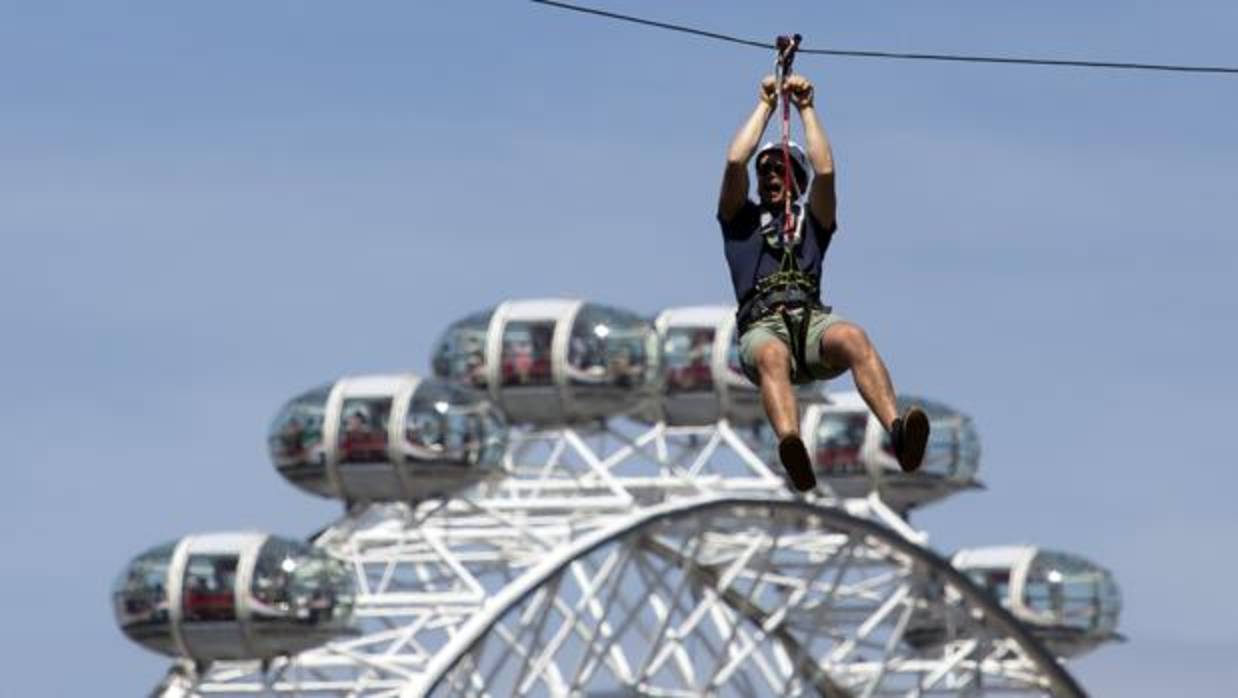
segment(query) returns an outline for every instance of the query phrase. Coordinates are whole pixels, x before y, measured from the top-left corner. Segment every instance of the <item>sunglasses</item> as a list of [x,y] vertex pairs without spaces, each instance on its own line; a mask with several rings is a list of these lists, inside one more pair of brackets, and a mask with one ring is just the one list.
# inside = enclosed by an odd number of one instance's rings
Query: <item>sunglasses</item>
[[785,165],[778,157],[767,157],[757,164],[756,169],[757,173],[763,175],[768,173],[772,173],[776,175],[782,175],[785,171]]

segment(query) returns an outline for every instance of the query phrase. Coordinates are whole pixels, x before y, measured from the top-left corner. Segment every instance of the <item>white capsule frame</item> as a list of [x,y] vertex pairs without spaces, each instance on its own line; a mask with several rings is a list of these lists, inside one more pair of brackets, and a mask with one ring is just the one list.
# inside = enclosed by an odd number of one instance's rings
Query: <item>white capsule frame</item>
[[[500,448],[494,458],[483,461],[479,450],[477,464],[456,463],[437,457],[435,453],[410,442],[404,438],[412,405],[419,388],[430,385],[430,381],[413,373],[346,376],[332,384],[325,398],[321,429],[322,487],[300,483],[284,471],[290,470],[276,461],[276,469],[297,486],[319,495],[353,501],[412,501],[447,495],[502,472]],[[342,443],[342,432],[347,411],[354,408],[371,412],[369,434],[381,433],[385,436],[381,448],[375,447],[371,455],[381,454],[381,458],[373,457],[351,461]],[[494,419],[496,428],[505,440],[506,427],[499,414],[481,394],[477,394],[480,419]],[[460,386],[444,383],[450,389],[473,393]],[[284,411],[300,397],[286,403]]]
[[[171,640],[171,649],[176,655],[196,661],[246,660],[263,659],[292,654],[321,645],[332,637],[345,636],[351,632],[351,614],[356,601],[352,578],[340,562],[341,580],[347,580],[346,588],[332,591],[344,591],[346,598],[345,604],[333,603],[332,612],[342,609],[343,620],[329,625],[306,626],[306,633],[280,643],[263,637],[255,623],[256,598],[253,589],[255,571],[264,545],[269,541],[292,543],[297,542],[258,532],[191,534],[179,540],[173,547],[166,571],[165,597],[167,605],[167,630]],[[186,577],[192,559],[204,556],[230,560],[235,557],[235,567],[230,589],[222,590],[228,594],[231,617],[226,619],[195,619],[186,617]],[[310,555],[328,557],[320,550],[304,546]],[[161,651],[148,642],[133,638],[135,642],[155,651]],[[273,618],[272,624],[288,622],[287,618]],[[144,553],[128,563],[133,565]]]
[[[1124,639],[1116,630],[1122,606],[1120,589],[1110,570],[1076,554],[1033,546],[1014,545],[962,549],[952,557],[952,564],[963,573],[999,572],[1007,575],[1007,593],[1003,601],[1015,616],[1025,623],[1058,655],[1071,657],[1080,655],[1107,641]],[[1037,564],[1043,560],[1064,560],[1089,576],[1096,587],[1089,599],[1092,603],[1093,621],[1085,628],[1070,622],[1059,612],[1040,610],[1029,605],[1030,586]],[[1071,602],[1079,602],[1080,598],[1071,598]]]
[[[494,405],[513,423],[541,426],[577,425],[632,414],[644,409],[656,396],[656,377],[658,369],[657,339],[651,322],[625,309],[574,299],[507,300],[494,307],[486,321],[480,356],[482,366],[478,376],[484,379],[485,386],[474,386],[486,391]],[[637,326],[643,335],[634,346],[639,346],[640,360],[631,365],[638,377],[630,387],[614,384],[615,377],[603,369],[599,377],[580,372],[573,363],[572,348],[577,323],[586,309],[613,315],[611,324],[627,331]],[[514,331],[528,331],[530,345],[540,344],[533,336],[542,337],[545,344],[540,348],[532,345],[526,355],[506,357],[505,349]],[[514,363],[521,358],[530,363],[523,371],[513,368],[509,376],[505,369],[509,360]],[[459,320],[444,331],[443,339],[448,336],[479,313]],[[602,355],[612,360],[623,353],[623,344],[611,356],[604,349]],[[597,391],[595,398],[584,397],[589,391]],[[514,327],[514,323],[526,323],[528,328]],[[451,375],[453,382],[460,383],[460,376]],[[436,360],[445,344],[435,351]]]

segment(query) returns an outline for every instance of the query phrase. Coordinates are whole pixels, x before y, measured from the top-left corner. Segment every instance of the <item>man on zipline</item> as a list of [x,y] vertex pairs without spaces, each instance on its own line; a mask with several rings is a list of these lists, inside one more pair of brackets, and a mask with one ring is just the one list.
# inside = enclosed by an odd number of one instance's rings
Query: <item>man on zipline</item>
[[[795,74],[786,76],[781,86],[772,75],[762,81],[758,103],[730,145],[718,205],[726,256],[737,301],[742,365],[747,375],[759,386],[765,411],[779,439],[779,456],[795,488],[804,492],[816,486],[809,455],[799,435],[799,414],[792,386],[834,378],[849,370],[862,397],[889,433],[898,462],[904,471],[916,471],[923,458],[930,428],[925,412],[915,407],[899,418],[894,391],[886,367],[862,328],[835,315],[819,298],[822,261],[836,228],[835,172],[830,146],[813,105],[813,86],[806,78]],[[784,135],[784,143],[758,144],[777,105],[779,93],[799,110],[808,153]],[[748,164],[755,152],[758,202],[750,201]]]

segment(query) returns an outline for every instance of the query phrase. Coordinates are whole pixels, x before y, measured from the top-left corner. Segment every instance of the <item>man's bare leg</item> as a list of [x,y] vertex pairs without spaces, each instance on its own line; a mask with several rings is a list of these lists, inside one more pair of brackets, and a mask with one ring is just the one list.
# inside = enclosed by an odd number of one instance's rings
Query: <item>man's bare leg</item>
[[799,422],[798,409],[790,378],[790,351],[781,341],[771,340],[760,345],[754,353],[760,380],[759,386],[763,404],[771,425],[779,439],[799,434]]
[[915,471],[922,461],[929,433],[928,417],[918,408],[912,408],[902,419],[898,417],[895,393],[887,368],[862,328],[850,322],[840,322],[829,326],[823,334],[821,351],[823,359],[830,367],[842,370],[850,369],[856,386],[865,402],[890,434],[900,466],[905,471]]
[[830,325],[823,334],[821,351],[823,359],[830,367],[842,370],[851,370],[854,383],[866,403],[888,431],[897,414],[896,396],[887,368],[863,329],[854,323],[843,321]]
[[799,434],[799,419],[798,408],[791,382],[790,369],[790,351],[781,341],[771,340],[759,346],[754,353],[760,380],[759,385],[763,403],[770,422],[779,440],[779,456],[795,488],[800,491],[807,491],[816,487],[816,481],[809,454]]

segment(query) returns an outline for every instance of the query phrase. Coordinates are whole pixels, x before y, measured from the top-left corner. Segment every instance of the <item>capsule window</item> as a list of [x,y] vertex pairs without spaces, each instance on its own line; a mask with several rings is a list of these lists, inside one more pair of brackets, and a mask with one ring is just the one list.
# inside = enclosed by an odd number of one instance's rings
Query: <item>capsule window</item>
[[868,421],[868,412],[827,412],[823,414],[817,429],[815,456],[816,465],[821,472],[828,475],[845,475],[866,474],[866,468],[862,458],[862,453]]
[[343,563],[325,556],[300,543],[270,537],[263,545],[256,560],[251,587],[252,618],[258,626],[257,633],[268,640],[286,635],[297,636],[319,629],[322,625],[337,626],[347,623],[353,604],[352,582]]
[[450,431],[445,414],[440,414],[419,410],[415,412],[410,411],[406,419],[404,437],[409,448],[406,453],[406,462],[440,461],[447,458],[449,451]]
[[406,456],[406,462],[429,461],[452,465],[467,465],[467,451],[480,450],[475,441],[477,437],[468,418],[467,409],[457,403],[460,394],[443,384],[423,383],[415,394],[405,424],[404,437],[410,447]]
[[504,329],[501,358],[501,386],[550,386],[554,382],[551,368],[552,344],[555,321],[509,321]]
[[149,550],[138,557],[129,565],[118,579],[115,587],[114,598],[116,614],[121,627],[131,634],[152,626],[162,626],[169,622],[168,592],[166,585],[174,545],[168,544]]
[[1101,584],[1103,573],[1085,562],[1060,554],[1040,553],[1029,571],[1025,592],[1025,602],[1030,609],[1036,612],[1050,615],[1056,624],[1081,630],[1089,630],[1099,626],[1105,613]]
[[479,388],[484,388],[487,384],[485,364],[486,339],[493,310],[486,310],[470,316],[452,325],[443,336],[436,351],[432,362],[435,375]]
[[645,383],[649,361],[647,354],[647,343],[651,329],[645,321],[636,315],[612,309],[586,305],[581,308],[575,319],[569,345],[568,361],[572,369],[571,380],[573,384],[585,386],[602,384],[625,388],[635,387]]
[[405,462],[412,463],[429,461],[445,465],[466,466],[497,463],[501,457],[505,442],[502,424],[489,404],[474,394],[451,385],[434,381],[426,381],[419,385],[410,406],[403,434],[405,441]]
[[256,562],[251,583],[252,615],[255,622],[265,622],[291,616],[292,603],[290,577],[296,566],[295,553],[299,552],[286,542],[277,538],[268,538],[262,547]]
[[921,468],[925,471],[949,477],[962,476],[969,476],[975,471],[975,464],[979,457],[977,440],[973,431],[967,423],[966,419],[956,414],[939,414],[937,410],[928,407],[931,427],[930,436]]
[[321,477],[325,466],[326,454],[323,429],[326,404],[331,389],[328,385],[310,391],[290,401],[276,417],[271,426],[268,436],[269,451],[276,466],[286,477],[295,482]]
[[387,459],[387,426],[392,404],[391,397],[367,397],[344,399],[341,410],[338,444],[339,450],[339,459],[341,463],[371,463],[382,462]]
[[715,332],[714,328],[669,328],[663,341],[664,378],[667,394],[698,392],[711,392],[714,388],[711,366],[711,361]]
[[933,420],[937,429],[931,429],[921,467],[924,471],[948,476],[953,474],[956,465],[959,461],[958,430],[950,427],[942,420]]
[[235,583],[239,557],[235,554],[196,554],[189,557],[183,577],[182,606],[182,616],[185,622],[234,621],[236,617]]
[[985,590],[1000,604],[1006,607],[1010,606],[1010,569],[974,569],[967,572],[967,576],[978,586]]
[[[943,405],[918,397],[899,397],[898,402],[899,413],[904,413],[913,405],[922,408],[927,414],[930,424],[930,436],[919,472],[959,480],[965,480],[973,477],[978,468],[980,453],[979,441],[970,419]],[[892,459],[896,459],[888,432],[883,432],[881,439],[881,449]]]

